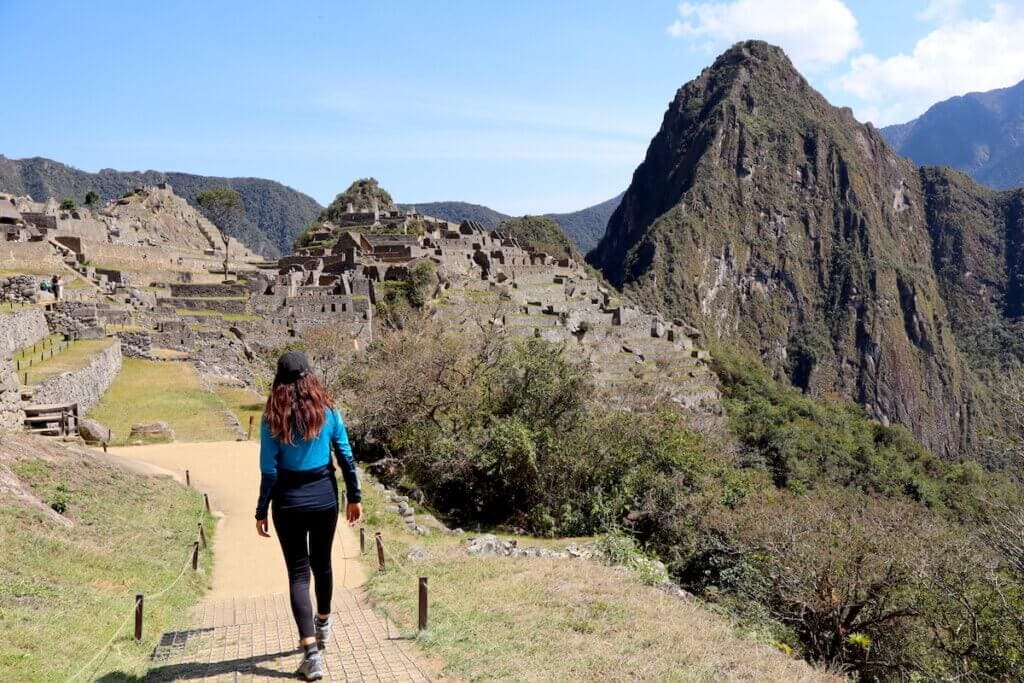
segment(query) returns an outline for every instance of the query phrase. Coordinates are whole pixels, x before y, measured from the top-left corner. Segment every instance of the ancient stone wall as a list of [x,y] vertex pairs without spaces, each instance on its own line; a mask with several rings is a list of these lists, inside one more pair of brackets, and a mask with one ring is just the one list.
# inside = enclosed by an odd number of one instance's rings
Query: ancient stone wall
[[221,313],[243,314],[247,313],[247,301],[243,299],[205,298],[191,298],[173,297],[160,299],[158,303],[162,306],[178,309],[197,310],[209,310]]
[[14,275],[9,277],[0,278],[0,301],[7,302],[11,301],[20,302],[36,301],[39,298],[40,286],[39,278],[31,275]]
[[98,402],[100,398],[114,380],[121,368],[122,360],[121,345],[119,340],[114,340],[110,347],[92,357],[86,366],[78,370],[61,374],[48,379],[36,386],[33,396],[33,404],[78,403],[79,411],[83,414]]
[[89,302],[73,302],[64,301],[53,304],[45,314],[46,323],[48,324],[50,333],[61,334],[68,336],[81,336],[88,330],[97,328],[99,321],[99,316],[97,304]]
[[10,357],[16,351],[32,344],[46,337],[49,331],[41,309],[26,309],[8,314],[0,314],[0,430],[11,430],[20,429],[24,423],[24,413],[21,407],[20,385]]
[[208,284],[170,284],[170,292],[172,297],[185,297],[189,298],[202,297],[238,297],[247,295],[249,293],[247,288],[243,286],[234,284],[214,283]]
[[120,340],[122,353],[122,357],[139,358],[144,358],[149,359],[153,357],[152,352],[152,335],[148,332],[142,331],[140,332],[119,332],[116,336]]
[[0,314],[0,357],[9,359],[12,354],[18,350],[31,345],[46,337],[50,333],[43,310],[39,308],[27,308],[11,313]]
[[45,242],[0,242],[0,269],[17,271],[30,264],[34,272],[40,269],[44,271],[51,270],[55,273],[64,273],[64,267],[62,261],[57,255],[51,245]]

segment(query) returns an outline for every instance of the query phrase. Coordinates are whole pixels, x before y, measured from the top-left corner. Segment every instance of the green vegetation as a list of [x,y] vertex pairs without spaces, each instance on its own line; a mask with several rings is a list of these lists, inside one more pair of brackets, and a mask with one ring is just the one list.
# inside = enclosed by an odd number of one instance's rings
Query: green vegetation
[[[367,531],[382,531],[388,555],[388,572],[372,574],[367,590],[403,634],[415,638],[418,646],[444,663],[443,675],[466,680],[548,680],[556,670],[578,680],[600,680],[625,676],[632,679],[686,681],[732,680],[738,676],[745,680],[830,681],[835,679],[777,651],[773,646],[738,636],[728,622],[697,601],[685,602],[644,584],[651,576],[643,571],[624,572],[595,562],[526,558],[469,557],[460,539],[437,533],[424,537],[410,535],[396,515],[384,511],[385,503],[373,487],[365,487],[364,500]],[[642,565],[630,539],[623,536],[596,541],[612,564]],[[417,635],[415,576],[430,577],[430,629]],[[518,537],[519,544],[564,549],[568,540],[554,542]]]
[[233,413],[243,429],[247,429],[251,417],[255,426],[253,434],[258,436],[258,427],[260,423],[265,405],[265,399],[247,388],[218,385],[213,388],[214,393],[223,403],[225,407]]
[[59,204],[59,209],[62,211],[74,211],[77,207],[77,203],[73,198],[69,197],[65,197]]
[[[196,521],[203,520],[208,535],[215,532],[214,520],[203,512],[202,496],[165,477],[144,477],[103,463],[20,436],[5,438],[0,450],[0,467],[7,467],[43,501],[73,524],[67,529],[33,508],[22,507],[6,496],[0,506],[0,680],[26,682],[65,680],[82,668],[113,635],[113,642],[108,652],[93,663],[82,680],[143,676],[160,633],[182,627],[188,607],[194,603],[209,580],[210,552],[202,551],[199,573],[188,569],[178,583],[158,600],[148,598],[174,581],[186,566],[196,534]],[[122,624],[133,611],[135,593],[146,594],[144,640],[138,644],[132,639],[131,624]]]
[[408,276],[404,280],[386,281],[378,286],[377,313],[388,327],[397,328],[403,327],[408,318],[418,311],[422,311],[432,294],[437,282],[435,265],[431,260],[423,259],[416,262]]
[[540,251],[547,253],[557,258],[565,258],[571,256],[574,250],[574,246],[572,242],[554,219],[548,217],[527,215],[519,218],[512,218],[501,223],[496,230],[496,234],[512,236]]
[[378,181],[373,178],[363,178],[355,181],[343,192],[337,195],[333,201],[322,211],[318,220],[336,222],[341,215],[347,212],[349,202],[356,211],[371,211],[374,200],[378,203],[379,210],[383,211],[394,207],[393,199],[387,191],[380,187]]
[[86,193],[85,197],[84,202],[86,206],[93,206],[97,204],[100,200],[100,195],[94,191],[91,190]]
[[188,442],[233,440],[236,435],[227,422],[224,406],[217,396],[203,388],[196,372],[189,363],[125,358],[120,374],[88,416],[109,427],[115,434],[114,444],[126,445],[132,424],[160,421],[167,422],[174,430],[177,441]]
[[254,314],[232,313],[228,313],[207,309],[176,309],[176,315],[183,316],[192,316],[219,317],[231,321],[250,321],[261,320],[260,316]]
[[223,270],[225,279],[229,278],[229,254],[231,238],[239,239],[241,232],[241,227],[245,217],[245,207],[238,192],[230,187],[218,187],[199,193],[196,197],[196,202],[203,215],[219,230],[224,248],[224,261]]
[[848,670],[867,680],[917,673],[933,678],[971,674],[1013,678],[1024,674],[1024,577],[1009,566],[1010,557],[984,533],[998,525],[998,510],[1021,505],[1021,488],[970,463],[952,464],[932,456],[902,428],[882,426],[847,401],[814,399],[774,381],[759,362],[724,348],[714,356],[727,410],[727,429],[693,431],[686,416],[669,403],[649,413],[617,411],[597,396],[587,369],[564,358],[562,347],[535,338],[513,341],[494,335],[454,335],[429,322],[409,319],[403,327],[370,345],[365,356],[337,369],[358,452],[369,458],[390,457],[399,465],[394,482],[420,492],[455,525],[512,525],[543,536],[612,533],[611,555],[630,546],[621,540],[627,533],[642,551],[660,557],[676,581],[725,609],[748,627],[815,662]]

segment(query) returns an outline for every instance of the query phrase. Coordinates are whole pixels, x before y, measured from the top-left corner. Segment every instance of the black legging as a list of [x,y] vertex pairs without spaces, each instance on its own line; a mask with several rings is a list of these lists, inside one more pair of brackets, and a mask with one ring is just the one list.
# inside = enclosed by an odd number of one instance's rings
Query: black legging
[[331,556],[333,540],[338,518],[338,507],[319,510],[273,510],[273,522],[283,553],[289,578],[291,606],[301,639],[314,637],[314,624],[309,589],[311,569],[314,579],[318,614],[330,614],[333,585]]

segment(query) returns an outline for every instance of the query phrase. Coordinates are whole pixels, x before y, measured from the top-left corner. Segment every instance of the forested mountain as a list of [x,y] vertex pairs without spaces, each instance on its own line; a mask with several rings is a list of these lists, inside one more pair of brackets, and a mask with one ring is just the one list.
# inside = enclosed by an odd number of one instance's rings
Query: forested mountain
[[[569,237],[581,252],[585,253],[594,247],[603,235],[609,218],[621,199],[621,195],[575,212],[543,214],[555,221]],[[421,213],[441,219],[456,222],[464,220],[473,220],[492,230],[504,221],[513,217],[485,206],[463,202],[451,201],[401,205],[406,209],[414,207]]]
[[0,191],[32,196],[36,200],[71,197],[82,203],[88,191],[97,192],[104,201],[120,197],[137,186],[169,182],[176,193],[194,205],[196,196],[202,191],[219,186],[230,186],[240,193],[245,208],[246,218],[239,238],[252,249],[268,256],[275,256],[289,251],[294,240],[320,213],[322,207],[311,197],[275,181],[257,178],[227,178],[161,171],[127,172],[104,169],[96,173],[89,173],[49,159],[38,157],[16,160],[0,156]]
[[949,166],[966,172],[977,181],[995,189],[1006,189],[1024,186],[1024,81],[1012,87],[954,97],[934,105],[921,116],[907,123],[883,127],[880,132],[898,153],[911,159],[917,164]]
[[859,124],[848,109],[834,108],[805,81],[780,49],[758,41],[735,45],[678,92],[591,260],[610,280],[649,306],[686,318],[715,340],[739,344],[758,353],[770,368],[813,395],[843,394],[862,404],[878,420],[908,425],[927,447],[951,459],[983,454],[983,436],[1003,427],[990,386],[978,380],[981,374],[1019,367],[1024,259],[1024,192],[996,193],[947,168],[920,168],[895,153],[872,126]]

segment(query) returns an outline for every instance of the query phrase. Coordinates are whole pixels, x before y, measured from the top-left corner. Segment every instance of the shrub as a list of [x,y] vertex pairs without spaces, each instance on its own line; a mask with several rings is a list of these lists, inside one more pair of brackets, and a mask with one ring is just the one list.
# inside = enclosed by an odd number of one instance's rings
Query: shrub
[[77,207],[77,203],[73,198],[67,197],[62,200],[59,205],[59,209],[62,211],[74,211]]

